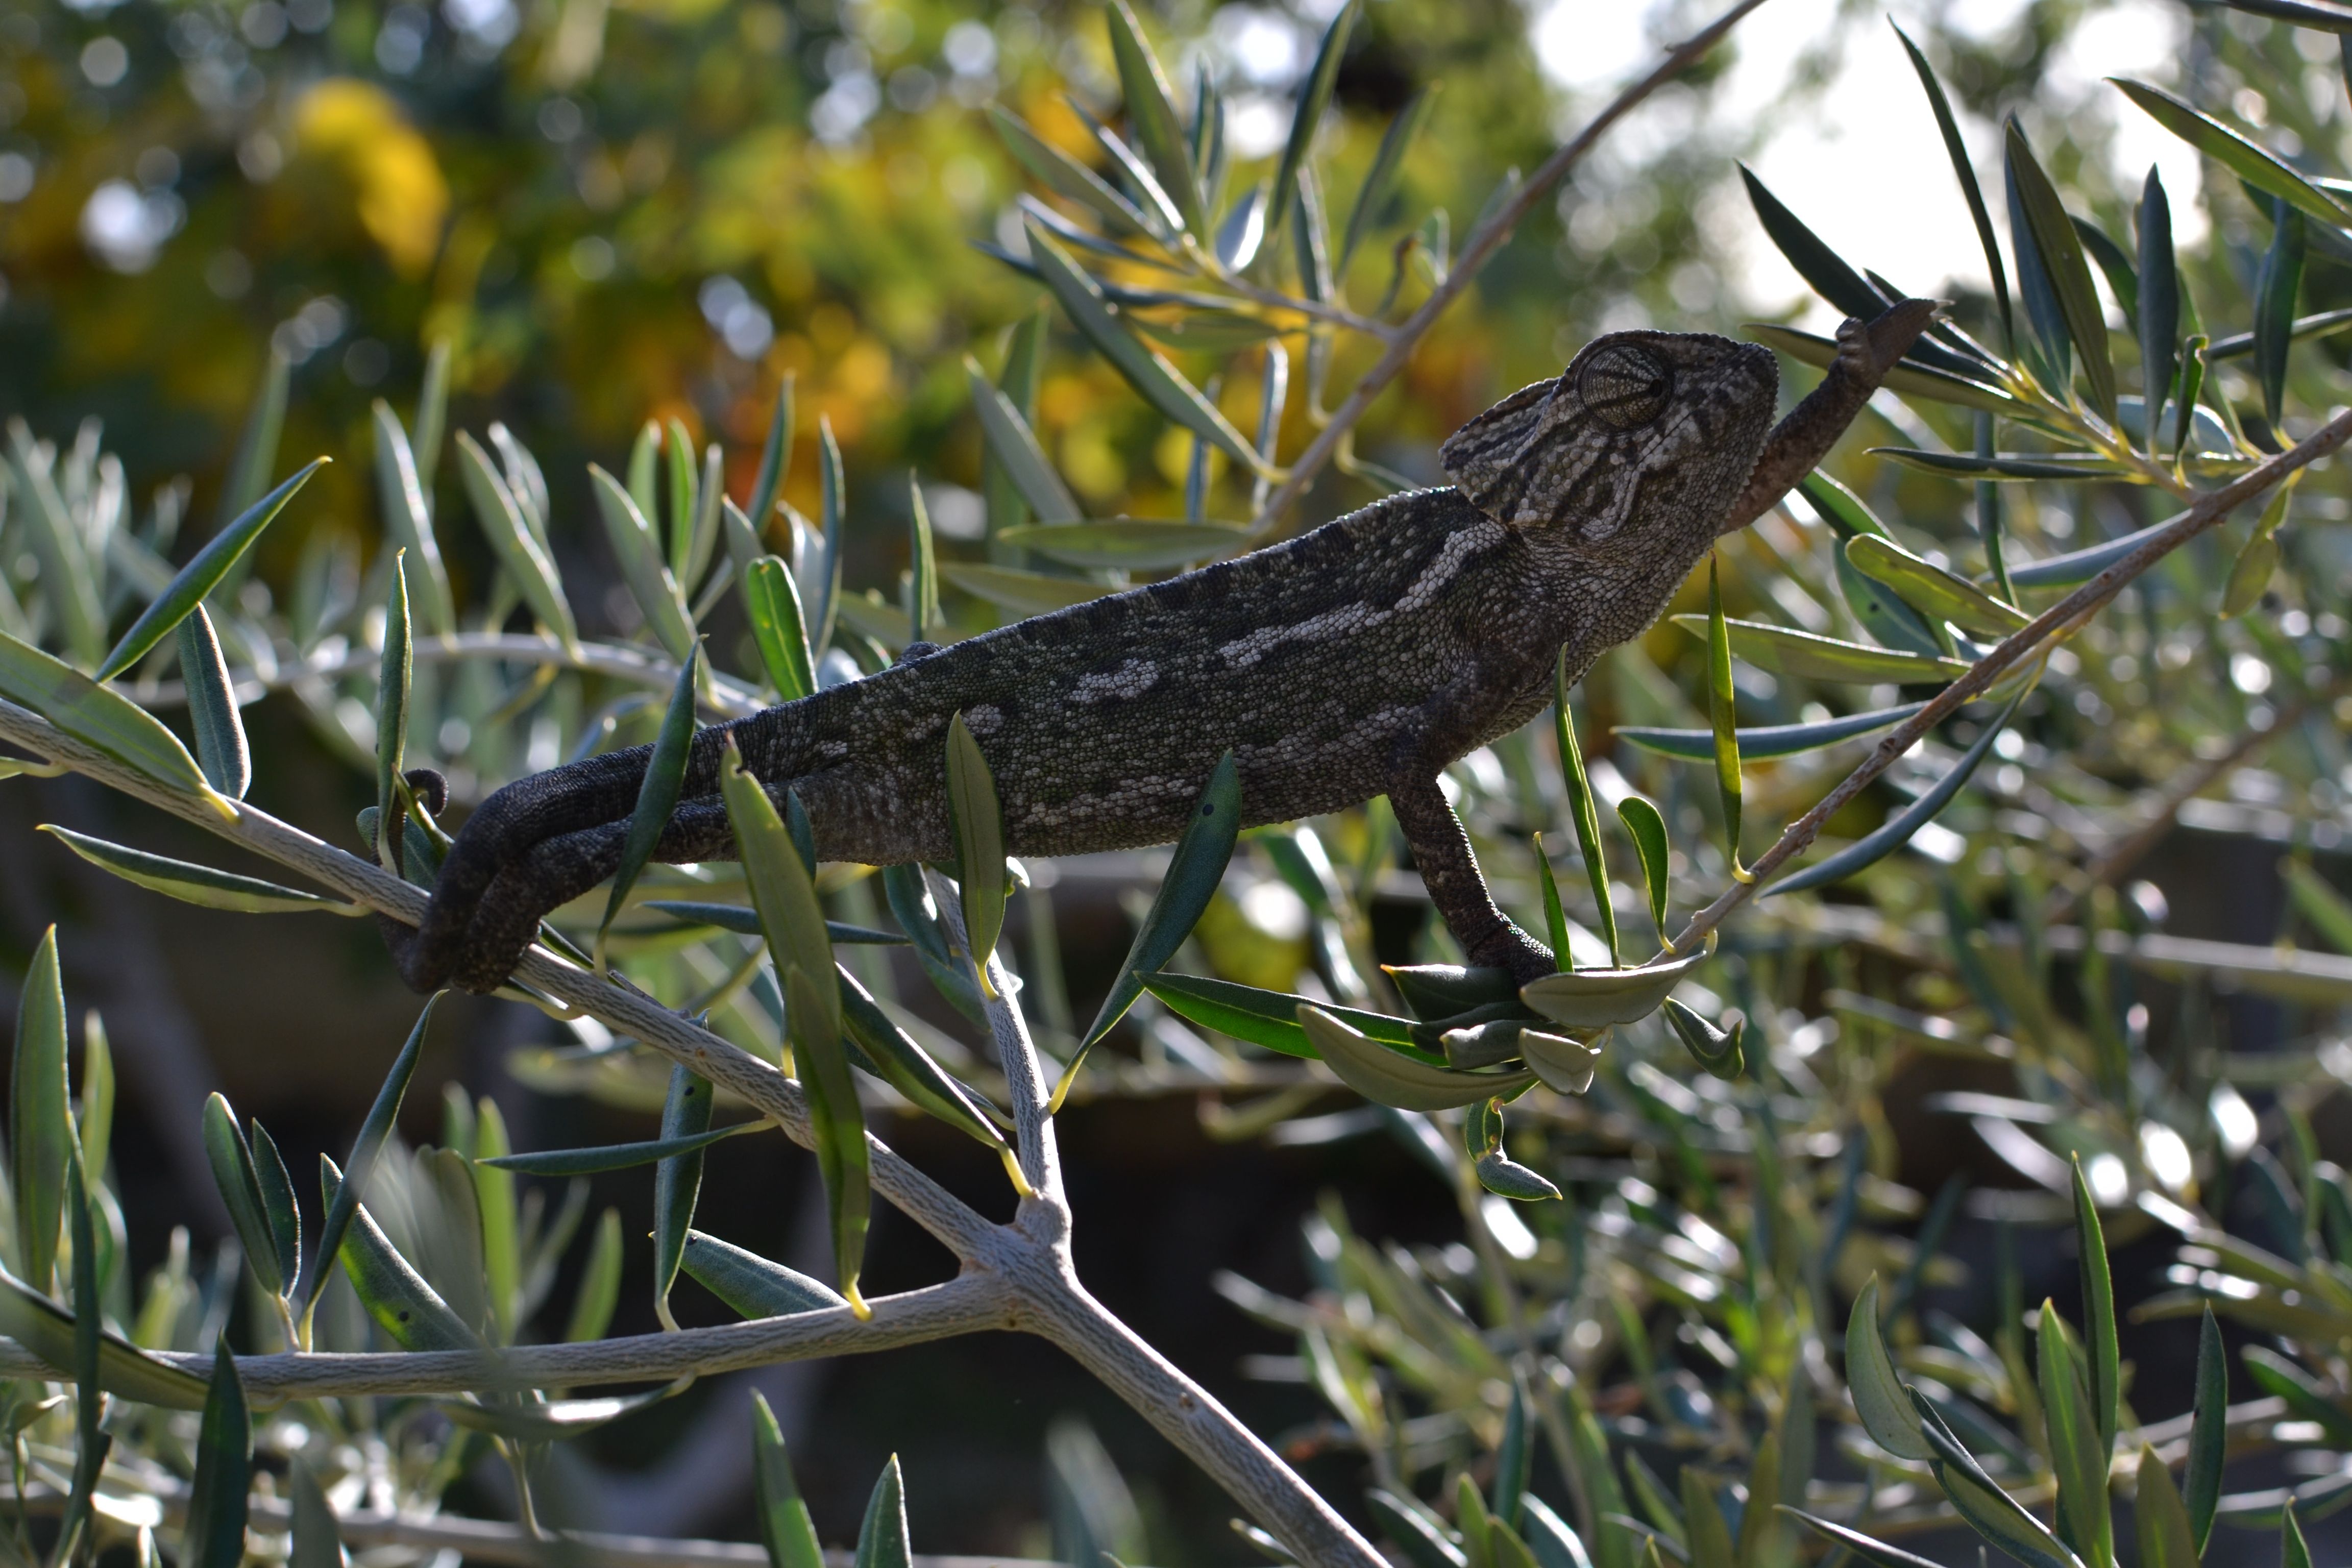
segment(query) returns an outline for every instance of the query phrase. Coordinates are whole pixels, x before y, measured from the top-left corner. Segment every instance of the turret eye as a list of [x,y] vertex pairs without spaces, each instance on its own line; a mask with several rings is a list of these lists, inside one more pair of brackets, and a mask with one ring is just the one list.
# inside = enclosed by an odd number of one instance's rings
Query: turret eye
[[1578,393],[1584,405],[1605,423],[1618,430],[1631,430],[1653,421],[1664,410],[1672,391],[1671,367],[1657,354],[1636,345],[1621,343],[1602,348],[1590,358],[1578,376]]

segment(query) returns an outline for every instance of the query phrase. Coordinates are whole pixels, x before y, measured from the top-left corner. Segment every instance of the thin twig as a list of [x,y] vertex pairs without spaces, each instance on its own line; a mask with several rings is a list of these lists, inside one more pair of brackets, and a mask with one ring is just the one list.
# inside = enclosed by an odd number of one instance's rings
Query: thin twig
[[1371,370],[1364,375],[1268,499],[1250,528],[1253,539],[1265,536],[1303,494],[1373,401],[1405,367],[1420,342],[1452,302],[1463,293],[1544,195],[1583,158],[1610,127],[1708,51],[1734,26],[1764,0],[1740,0],[1714,23],[1674,49],[1653,72],[1622,92],[1570,140],[1553,153],[1467,241],[1445,278],[1403,323],[1386,333],[1388,347]]
[[1675,939],[1674,951],[1688,952],[1756,893],[1771,873],[1810,846],[1832,816],[1895,763],[1924,736],[2057,634],[2070,631],[2164,556],[2227,517],[2231,510],[2352,439],[2352,409],[2339,414],[2301,443],[2200,500],[2144,543],[2012,634],[1879,742],[1867,759],[1796,822],[1752,865],[1753,881],[1736,882],[1693,919]]

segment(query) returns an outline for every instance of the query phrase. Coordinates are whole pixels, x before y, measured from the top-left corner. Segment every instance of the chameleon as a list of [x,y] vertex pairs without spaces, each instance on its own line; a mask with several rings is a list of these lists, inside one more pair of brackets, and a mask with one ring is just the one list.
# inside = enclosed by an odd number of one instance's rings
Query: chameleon
[[[1577,679],[1602,652],[1647,630],[1717,536],[1755,520],[1818,461],[1935,312],[1935,302],[1905,300],[1870,324],[1848,320],[1825,380],[1774,428],[1779,369],[1768,349],[1707,334],[1630,330],[1596,338],[1556,378],[1522,388],[1460,427],[1439,452],[1450,486],[1397,493],[1281,543],[1123,593],[1020,621],[946,647],[915,643],[888,668],[697,733],[678,804],[654,850],[667,863],[732,858],[735,848],[718,780],[730,742],[772,798],[799,794],[822,860],[885,865],[954,858],[944,770],[947,727],[960,712],[994,773],[1011,854],[1051,856],[1145,847],[1178,838],[1222,755],[1235,757],[1244,827],[1291,821],[1386,796],[1434,907],[1474,965],[1502,967],[1521,984],[1555,969],[1553,954],[1497,910],[1438,779],[1445,766],[1530,721],[1549,703],[1557,664]],[[592,757],[511,783],[487,797],[455,834],[419,927],[383,922],[404,981],[416,989],[495,990],[535,937],[541,916],[614,875],[652,748],[642,746]]]

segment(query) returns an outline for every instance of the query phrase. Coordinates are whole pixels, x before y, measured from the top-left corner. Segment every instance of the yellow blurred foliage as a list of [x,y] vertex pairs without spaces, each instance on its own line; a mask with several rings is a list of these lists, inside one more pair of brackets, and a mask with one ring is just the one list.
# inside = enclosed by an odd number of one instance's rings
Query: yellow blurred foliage
[[332,164],[350,186],[361,224],[403,276],[418,277],[432,264],[450,204],[450,190],[429,142],[405,120],[394,98],[378,87],[349,78],[330,78],[312,86],[296,101],[290,117],[297,153]]

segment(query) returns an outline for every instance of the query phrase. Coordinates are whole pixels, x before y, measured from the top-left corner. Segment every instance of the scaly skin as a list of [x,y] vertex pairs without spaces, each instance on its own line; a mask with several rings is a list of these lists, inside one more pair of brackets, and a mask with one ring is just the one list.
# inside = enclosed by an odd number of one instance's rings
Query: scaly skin
[[[1464,426],[1444,450],[1455,487],[1397,495],[1267,550],[909,657],[885,671],[698,734],[678,806],[655,853],[668,863],[731,858],[735,851],[716,781],[728,737],[772,795],[796,790],[812,818],[821,858],[877,864],[951,859],[942,754],[949,719],[961,710],[995,773],[1013,853],[1045,857],[1171,841],[1222,752],[1235,753],[1245,824],[1280,823],[1388,795],[1435,905],[1472,960],[1531,978],[1553,967],[1550,954],[1496,911],[1436,778],[1446,764],[1529,721],[1547,703],[1556,652],[1564,649],[1571,675],[1652,624],[1707,547],[1763,450],[1778,380],[1769,352],[1712,336],[1629,331],[1595,341],[1558,380],[1525,389]],[[405,980],[422,991],[450,982],[480,993],[500,984],[546,913],[613,874],[650,747],[605,754],[520,781],[490,795],[457,835],[421,929],[387,928]],[[1837,431],[1789,430],[1774,445],[1825,448]],[[1884,372],[1858,351],[1848,381]]]

